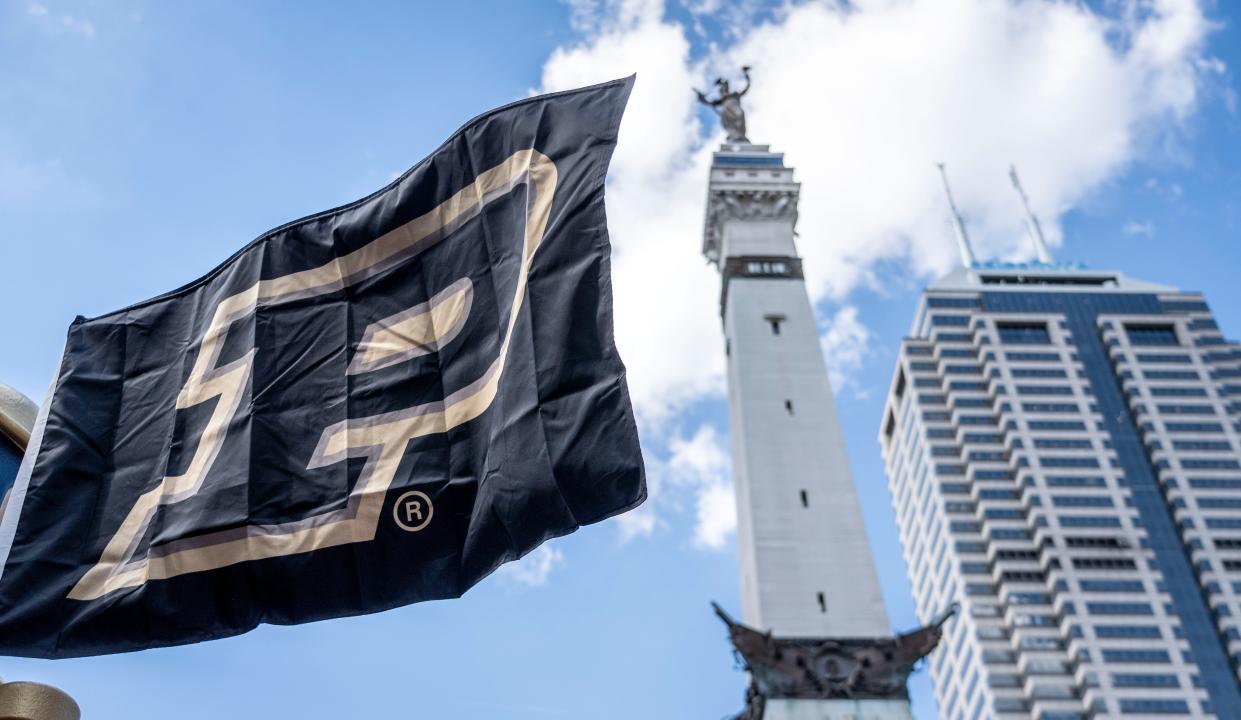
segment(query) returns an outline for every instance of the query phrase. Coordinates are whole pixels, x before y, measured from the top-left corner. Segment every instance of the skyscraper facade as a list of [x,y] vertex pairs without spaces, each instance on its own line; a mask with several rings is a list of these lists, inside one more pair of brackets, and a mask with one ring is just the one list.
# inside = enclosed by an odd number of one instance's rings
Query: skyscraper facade
[[1185,717],[1241,718],[1237,663],[1241,641],[1241,347],[1224,339],[1202,296],[1074,265],[1037,264],[964,266],[929,287],[922,296],[909,337],[902,342],[879,435],[918,612],[924,620],[953,601],[963,604],[929,663],[941,717],[948,720]]

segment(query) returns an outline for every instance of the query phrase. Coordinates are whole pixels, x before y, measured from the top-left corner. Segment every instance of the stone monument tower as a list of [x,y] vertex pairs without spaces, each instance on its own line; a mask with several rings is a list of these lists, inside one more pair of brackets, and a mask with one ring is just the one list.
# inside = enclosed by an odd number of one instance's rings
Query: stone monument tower
[[752,684],[745,718],[837,720],[910,719],[904,679],[915,660],[930,650],[938,636],[938,625],[900,639],[892,637],[820,344],[814,312],[806,290],[794,234],[800,187],[780,154],[748,140],[740,99],[749,88],[749,68],[745,68],[746,88],[734,92],[725,79],[717,80],[719,97],[711,100],[698,91],[698,99],[719,112],[728,137],[713,157],[709,185],[703,253],[722,273],[721,310],[726,346],[734,480],[737,502],[743,626],[716,609],[730,626],[733,643],[751,672]]

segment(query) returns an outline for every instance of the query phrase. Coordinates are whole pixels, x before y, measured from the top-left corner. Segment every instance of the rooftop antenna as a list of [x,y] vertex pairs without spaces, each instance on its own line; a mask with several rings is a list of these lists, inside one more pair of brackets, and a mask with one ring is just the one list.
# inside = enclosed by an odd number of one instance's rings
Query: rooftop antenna
[[1054,262],[1053,258],[1047,246],[1040,222],[1032,210],[1027,197],[1020,183],[1016,169],[1014,164],[1010,169],[1010,178],[1013,185],[1020,197],[1027,215],[1026,223],[1027,229],[1035,246],[1037,257],[1041,263],[1050,264]]
[[954,227],[963,265],[967,268],[973,267],[976,262],[968,237],[963,219],[955,204],[949,185],[944,163],[940,162],[938,166],[954,221]]

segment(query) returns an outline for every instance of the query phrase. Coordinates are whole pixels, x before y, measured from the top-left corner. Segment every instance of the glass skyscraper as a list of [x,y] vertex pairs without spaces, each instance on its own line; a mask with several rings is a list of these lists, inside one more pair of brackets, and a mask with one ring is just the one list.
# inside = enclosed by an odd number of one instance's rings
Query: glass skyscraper
[[1241,644],[1241,347],[1223,338],[1203,296],[1073,265],[975,265],[958,269],[929,287],[920,301],[910,336],[903,341],[879,433],[918,612],[923,621],[955,601],[963,606],[929,663],[941,717],[947,720],[1191,717],[1241,718],[1237,665]]

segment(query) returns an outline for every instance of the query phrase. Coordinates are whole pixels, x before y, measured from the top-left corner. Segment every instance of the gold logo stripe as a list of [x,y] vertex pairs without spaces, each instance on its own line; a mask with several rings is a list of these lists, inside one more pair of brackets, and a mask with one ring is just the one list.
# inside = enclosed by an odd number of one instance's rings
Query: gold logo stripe
[[435,352],[452,341],[463,327],[472,303],[473,285],[469,278],[461,278],[427,301],[383,319],[368,326],[347,374],[360,374],[391,366],[405,360]]

